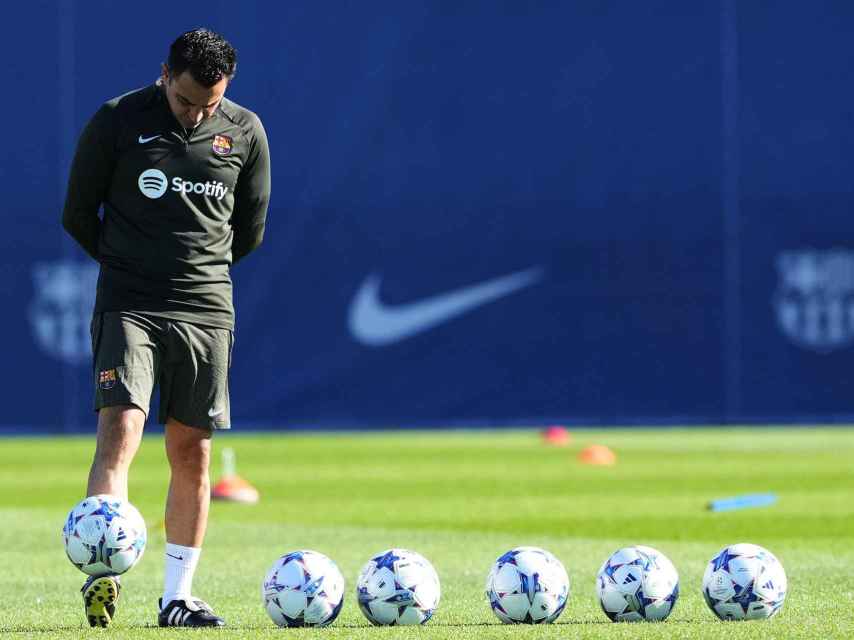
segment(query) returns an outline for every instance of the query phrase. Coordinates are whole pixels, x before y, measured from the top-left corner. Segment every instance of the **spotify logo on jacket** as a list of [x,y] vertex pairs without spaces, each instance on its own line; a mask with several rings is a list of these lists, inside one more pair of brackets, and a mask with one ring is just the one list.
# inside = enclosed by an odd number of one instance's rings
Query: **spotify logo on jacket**
[[[171,179],[171,190],[178,193],[205,195],[213,197],[220,201],[226,194],[229,189],[221,182],[216,181],[192,182],[177,176]],[[158,199],[166,193],[169,183],[167,176],[161,171],[157,169],[149,169],[142,172],[138,179],[138,186],[143,195],[151,199]]]

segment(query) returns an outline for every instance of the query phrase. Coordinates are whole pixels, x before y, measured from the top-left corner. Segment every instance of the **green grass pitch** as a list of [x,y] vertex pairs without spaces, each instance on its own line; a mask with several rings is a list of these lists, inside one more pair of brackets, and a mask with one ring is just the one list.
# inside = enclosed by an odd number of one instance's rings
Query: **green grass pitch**
[[[223,446],[237,452],[238,471],[258,487],[263,499],[255,506],[215,503],[194,590],[229,622],[228,629],[190,633],[195,638],[505,638],[780,638],[849,639],[854,633],[854,429],[764,429],[579,430],[569,447],[546,447],[536,431],[458,432],[291,435],[217,434],[214,461]],[[161,433],[147,435],[132,469],[130,498],[147,518],[150,540],[143,561],[126,575],[117,619],[109,630],[91,630],[84,621],[79,590],[84,578],[65,558],[60,532],[67,510],[81,498],[94,444],[92,438],[4,439],[0,450],[0,638],[165,637],[182,631],[157,629],[155,607],[162,585],[164,536],[161,521],[168,476]],[[377,628],[369,625],[356,606],[352,585],[361,566],[372,554],[392,546],[411,548],[431,559],[442,581],[442,602],[433,620],[420,628]],[[705,563],[725,544],[751,542],[767,547],[781,559],[789,578],[789,595],[780,615],[768,622],[721,623],[707,610],[699,591]],[[490,564],[504,551],[518,545],[543,546],[562,560],[571,578],[571,595],[566,610],[554,625],[529,627],[500,625],[485,602],[483,587]],[[267,569],[281,553],[299,548],[311,548],[333,557],[347,578],[347,592],[341,616],[328,629],[277,629],[260,604],[260,584]],[[611,624],[600,610],[594,592],[594,576],[602,561],[619,546],[646,543],[666,553],[680,572],[681,596],[669,620],[656,624]],[[704,510],[709,499],[759,491],[776,491],[780,501],[772,507],[716,514]],[[588,467],[575,461],[579,448],[589,443],[607,444],[618,454],[616,467]]]

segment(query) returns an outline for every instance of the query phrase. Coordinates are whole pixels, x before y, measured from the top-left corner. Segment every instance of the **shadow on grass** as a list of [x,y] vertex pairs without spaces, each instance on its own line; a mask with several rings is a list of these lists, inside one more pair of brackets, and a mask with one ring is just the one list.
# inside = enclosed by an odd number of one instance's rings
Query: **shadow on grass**
[[[670,626],[681,625],[695,625],[697,621],[684,619],[676,620],[669,620],[657,623],[634,623],[630,622],[616,623],[606,620],[585,620],[561,620],[550,624],[554,626],[615,625],[651,624],[655,625],[662,624]],[[83,625],[67,625],[47,628],[0,627],[0,634],[51,634],[64,631],[82,631],[90,628]],[[452,623],[430,622],[424,626],[444,628],[465,628],[517,626],[521,628],[539,626],[522,624],[516,625],[509,625],[497,621],[493,622]],[[276,628],[268,624],[261,625],[228,625],[226,630],[243,631],[266,631]],[[366,623],[361,624],[334,624],[327,628],[331,630],[338,629],[354,629],[377,628],[377,626]],[[158,625],[152,624],[143,624],[145,625],[122,627],[122,630],[152,630],[161,629]]]
[[65,625],[46,628],[5,627],[0,625],[0,635],[10,634],[52,634],[65,631],[82,631],[89,628],[82,625]]

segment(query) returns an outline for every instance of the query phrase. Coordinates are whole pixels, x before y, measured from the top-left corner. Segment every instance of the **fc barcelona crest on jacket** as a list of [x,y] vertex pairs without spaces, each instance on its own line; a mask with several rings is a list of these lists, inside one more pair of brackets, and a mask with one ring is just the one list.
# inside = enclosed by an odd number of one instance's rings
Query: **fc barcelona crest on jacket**
[[223,135],[216,135],[213,139],[212,148],[213,152],[218,155],[227,155],[231,154],[233,142],[231,137]]

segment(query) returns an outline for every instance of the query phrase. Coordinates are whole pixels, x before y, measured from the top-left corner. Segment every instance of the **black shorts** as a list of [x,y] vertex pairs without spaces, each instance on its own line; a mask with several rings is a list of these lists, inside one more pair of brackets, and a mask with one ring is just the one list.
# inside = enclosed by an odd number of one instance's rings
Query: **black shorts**
[[95,410],[115,405],[136,405],[148,415],[151,396],[157,383],[160,389],[160,408],[158,421],[165,424],[169,417],[190,426],[206,429],[230,429],[230,402],[228,388],[228,373],[233,345],[233,333],[227,329],[197,325],[136,312],[103,312],[94,314],[91,329],[94,364]]

